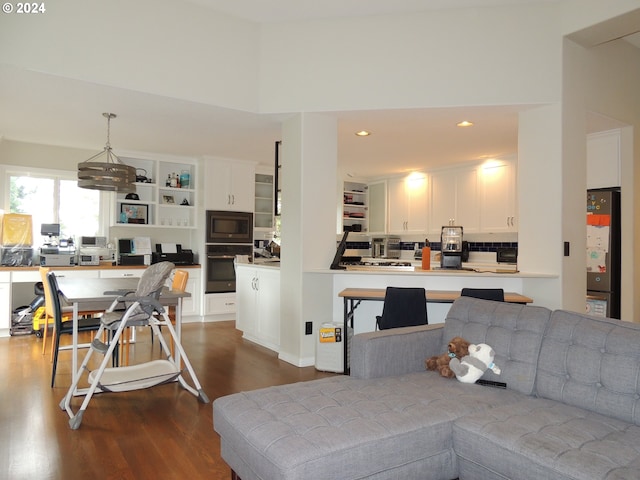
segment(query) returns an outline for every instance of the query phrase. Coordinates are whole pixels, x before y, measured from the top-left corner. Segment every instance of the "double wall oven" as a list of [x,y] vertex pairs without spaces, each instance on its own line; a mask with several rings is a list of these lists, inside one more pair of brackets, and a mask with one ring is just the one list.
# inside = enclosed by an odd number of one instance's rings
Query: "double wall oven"
[[251,260],[253,256],[253,214],[249,212],[206,211],[206,286],[205,293],[215,293],[236,292],[236,280],[234,263],[237,255],[246,255]]

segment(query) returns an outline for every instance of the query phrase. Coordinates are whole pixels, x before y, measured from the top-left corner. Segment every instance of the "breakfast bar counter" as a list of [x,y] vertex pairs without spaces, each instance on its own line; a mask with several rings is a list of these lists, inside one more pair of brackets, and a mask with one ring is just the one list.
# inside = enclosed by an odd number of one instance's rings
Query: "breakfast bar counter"
[[[320,269],[307,272],[310,278],[322,285],[322,291],[331,291],[331,299],[325,299],[332,304],[331,318],[323,317],[323,322],[332,322],[343,323],[344,311],[344,298],[340,292],[353,289],[368,289],[383,292],[388,286],[399,287],[421,287],[428,291],[427,298],[432,297],[427,303],[428,323],[443,323],[452,302],[452,295],[458,295],[462,288],[501,288],[505,291],[521,296],[528,302],[535,304],[545,299],[539,294],[550,284],[558,283],[558,275],[541,273],[516,272],[508,273],[500,271],[493,272],[483,271],[444,269],[423,270],[417,267],[412,270],[383,270],[374,268],[369,270],[342,270]],[[375,330],[375,317],[382,314],[383,301],[366,301],[358,307],[358,320],[353,326],[355,334]]]

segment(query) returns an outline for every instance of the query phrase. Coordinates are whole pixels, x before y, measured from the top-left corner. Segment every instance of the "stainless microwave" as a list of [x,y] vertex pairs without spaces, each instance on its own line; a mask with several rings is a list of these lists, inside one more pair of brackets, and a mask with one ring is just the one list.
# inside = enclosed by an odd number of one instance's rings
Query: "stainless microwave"
[[253,244],[253,213],[249,212],[213,211],[206,211],[206,243],[236,243]]

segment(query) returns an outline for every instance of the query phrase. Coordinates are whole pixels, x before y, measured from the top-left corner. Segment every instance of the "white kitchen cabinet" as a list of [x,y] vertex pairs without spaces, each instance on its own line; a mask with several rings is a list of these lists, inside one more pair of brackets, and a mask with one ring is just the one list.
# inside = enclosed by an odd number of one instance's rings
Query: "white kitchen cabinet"
[[374,235],[387,234],[387,182],[385,181],[387,180],[368,184],[369,200],[369,234]]
[[235,314],[236,310],[237,296],[235,292],[229,293],[221,293],[205,294],[205,315],[223,315],[227,316]]
[[621,186],[620,166],[620,129],[611,130],[587,135],[587,189],[617,187]]
[[134,269],[128,269],[118,268],[116,269],[108,269],[100,270],[100,278],[140,278],[145,270],[144,268]]
[[279,351],[280,339],[280,269],[273,267],[258,267],[250,265],[238,265],[236,270],[237,298],[237,304],[236,327],[243,332],[243,337],[258,344],[275,351]]
[[395,234],[423,234],[427,231],[428,219],[427,196],[427,176],[423,174],[414,174],[405,177],[395,178],[388,180],[388,233]]
[[204,184],[205,198],[205,209],[214,210],[253,212],[255,204],[255,165],[247,162],[205,158],[205,180]]
[[465,233],[479,232],[478,182],[477,177],[477,168],[473,166],[432,172],[430,177],[431,181],[430,224],[429,233],[440,235],[442,226],[453,225],[458,225],[463,227]]
[[505,161],[483,165],[479,170],[480,196],[479,200],[480,216],[480,232],[485,233],[517,232],[516,214],[517,210],[516,187],[516,169],[514,163]]

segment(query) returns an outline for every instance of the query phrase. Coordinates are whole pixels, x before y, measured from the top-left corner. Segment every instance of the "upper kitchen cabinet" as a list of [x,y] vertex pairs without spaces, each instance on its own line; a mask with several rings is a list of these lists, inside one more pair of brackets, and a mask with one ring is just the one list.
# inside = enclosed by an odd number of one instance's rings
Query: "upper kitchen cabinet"
[[368,184],[369,200],[369,235],[379,235],[387,233],[387,180],[380,181]]
[[229,160],[209,158],[205,158],[205,162],[204,201],[206,210],[219,210],[253,212],[255,203],[255,164],[238,160]]
[[479,203],[480,207],[480,231],[486,233],[517,232],[516,214],[517,210],[516,187],[516,167],[515,162],[507,161],[493,161],[482,165],[478,168],[480,191]]
[[431,172],[431,181],[430,224],[429,233],[440,235],[442,226],[455,225],[462,226],[465,233],[474,233],[480,230],[478,199],[478,182],[477,167],[473,166]]
[[587,135],[587,188],[591,189],[596,188],[602,188],[619,187],[621,184],[620,167],[620,143],[621,133],[619,129],[611,130]]
[[343,187],[343,198],[342,219],[343,231],[350,231],[356,233],[368,233],[368,187],[365,183],[353,182],[344,182]]
[[427,197],[427,177],[424,173],[415,172],[405,177],[395,178],[388,180],[388,233],[393,234],[424,234],[427,230],[428,220]]
[[197,177],[197,170],[196,161],[192,159],[170,157],[140,158],[144,155],[137,155],[121,156],[123,162],[136,168],[137,181],[135,185],[135,195],[118,193],[114,195],[115,199],[111,216],[111,225],[139,228],[149,226],[158,226],[180,228],[195,228],[197,223],[195,214],[196,202],[196,194],[195,181]]

